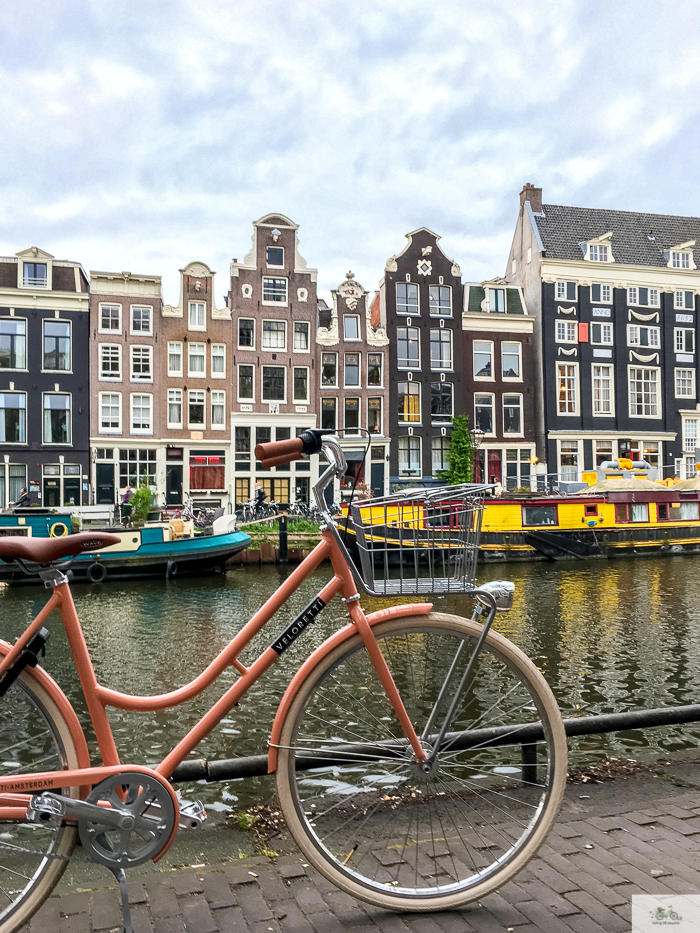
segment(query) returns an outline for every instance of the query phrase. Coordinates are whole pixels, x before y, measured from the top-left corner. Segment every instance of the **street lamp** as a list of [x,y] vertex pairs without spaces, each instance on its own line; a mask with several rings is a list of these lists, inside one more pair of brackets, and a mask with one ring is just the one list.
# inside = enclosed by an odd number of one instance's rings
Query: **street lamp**
[[484,431],[477,427],[469,431],[472,441],[472,445],[473,449],[478,450],[481,446],[485,433]]

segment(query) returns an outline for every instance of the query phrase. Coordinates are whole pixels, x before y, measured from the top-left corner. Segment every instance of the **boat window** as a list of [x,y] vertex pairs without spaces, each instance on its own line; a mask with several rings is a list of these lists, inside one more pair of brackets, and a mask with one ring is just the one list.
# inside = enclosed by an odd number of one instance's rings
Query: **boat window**
[[669,521],[669,503],[657,503],[657,521]]
[[693,502],[680,502],[680,520],[698,520],[699,514],[699,505],[697,501]]
[[555,505],[549,506],[523,506],[523,525],[557,525],[557,509]]
[[629,505],[625,504],[616,504],[615,509],[615,518],[617,523],[625,523],[630,522],[637,523],[649,521],[649,511],[647,503],[634,503]]
[[597,504],[585,504],[585,516],[598,516],[598,508]]

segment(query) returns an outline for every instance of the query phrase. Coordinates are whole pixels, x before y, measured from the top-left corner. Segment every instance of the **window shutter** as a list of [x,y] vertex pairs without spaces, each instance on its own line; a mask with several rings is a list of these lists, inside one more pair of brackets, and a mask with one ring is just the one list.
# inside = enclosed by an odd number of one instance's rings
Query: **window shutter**
[[581,344],[589,341],[589,337],[588,333],[589,327],[588,323],[580,322],[578,324],[578,340]]

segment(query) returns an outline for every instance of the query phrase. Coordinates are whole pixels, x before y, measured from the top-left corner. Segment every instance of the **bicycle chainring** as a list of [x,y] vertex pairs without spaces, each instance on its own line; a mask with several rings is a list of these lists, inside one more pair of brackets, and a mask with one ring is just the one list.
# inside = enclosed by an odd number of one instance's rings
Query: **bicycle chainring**
[[178,819],[170,792],[165,782],[141,773],[125,771],[114,775],[98,784],[86,798],[86,802],[111,808],[124,816],[123,825],[119,828],[87,819],[79,819],[78,826],[81,842],[87,854],[96,861],[112,869],[125,868],[139,865],[155,857],[167,843]]

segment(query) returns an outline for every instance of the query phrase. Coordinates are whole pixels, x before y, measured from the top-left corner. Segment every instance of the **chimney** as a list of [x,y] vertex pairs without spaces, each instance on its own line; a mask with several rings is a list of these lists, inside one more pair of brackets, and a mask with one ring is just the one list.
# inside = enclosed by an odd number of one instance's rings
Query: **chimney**
[[530,183],[526,183],[520,193],[520,203],[521,209],[524,205],[525,201],[529,201],[534,213],[542,213],[542,188],[538,188]]

